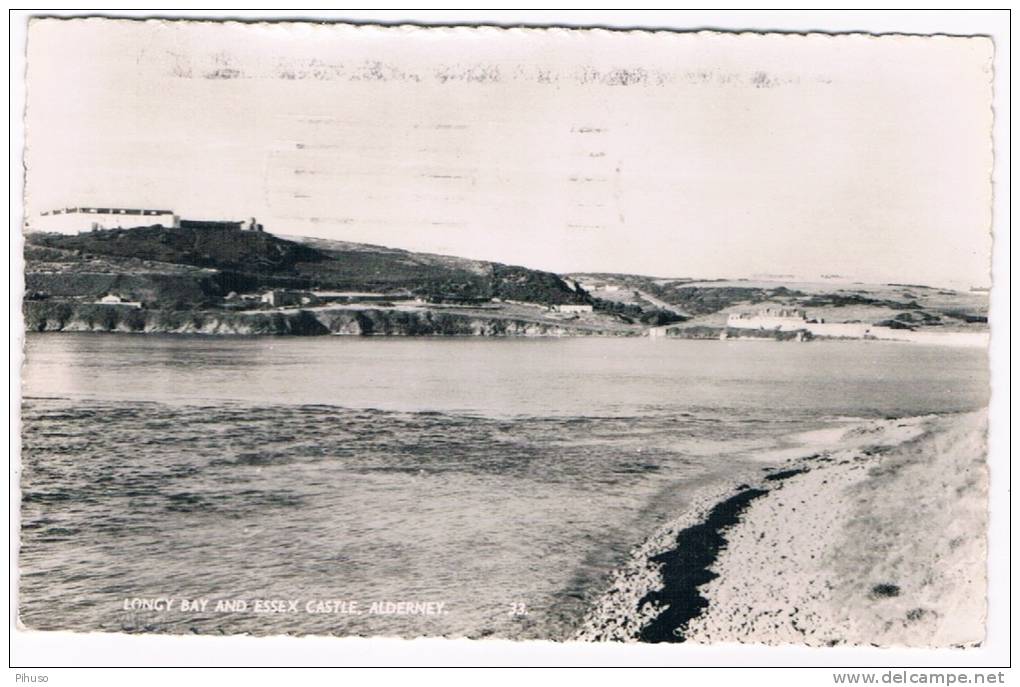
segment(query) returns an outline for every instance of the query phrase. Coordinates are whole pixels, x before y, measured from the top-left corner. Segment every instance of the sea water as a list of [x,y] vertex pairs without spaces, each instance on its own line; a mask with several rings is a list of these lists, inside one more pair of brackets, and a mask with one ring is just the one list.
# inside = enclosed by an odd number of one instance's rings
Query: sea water
[[789,452],[792,437],[839,427],[856,419],[965,411],[988,404],[987,358],[984,351],[877,342],[730,342],[653,339],[461,339],[253,338],[29,333],[23,374],[19,619],[29,628],[136,632],[372,635],[567,638],[628,551],[687,506],[694,487],[730,479],[761,456]]

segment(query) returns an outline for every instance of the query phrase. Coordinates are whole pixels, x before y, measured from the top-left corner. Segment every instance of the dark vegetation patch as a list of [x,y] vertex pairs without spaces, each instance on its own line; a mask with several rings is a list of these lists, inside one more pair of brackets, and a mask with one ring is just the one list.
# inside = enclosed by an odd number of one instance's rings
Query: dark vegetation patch
[[921,620],[926,616],[930,614],[930,611],[922,608],[914,608],[907,612],[906,619],[911,622],[915,622]]
[[[434,256],[359,244],[338,244],[329,250],[262,233],[222,227],[172,228],[154,226],[129,229],[98,230],[75,235],[31,234],[26,249],[27,271],[36,282],[31,288],[51,295],[97,297],[115,289],[131,294],[133,298],[171,307],[218,303],[226,294],[252,292],[263,288],[330,289],[378,292],[398,289],[434,299],[513,300],[543,304],[592,303],[584,291],[575,291],[556,274],[517,266]],[[216,273],[174,275],[179,285],[169,288],[120,282],[128,271],[145,271],[134,278],[156,282],[159,269],[143,267],[155,263],[203,268]],[[33,270],[33,264],[76,261],[79,273],[96,256],[104,256],[103,274],[69,274],[70,269],[49,275],[50,270]]]
[[764,479],[767,481],[780,481],[796,475],[808,472],[808,468],[796,468],[769,474]]
[[896,310],[918,310],[922,307],[915,301],[904,302],[885,299],[873,298],[859,294],[850,294],[832,293],[830,294],[817,294],[800,300],[799,304],[804,307],[829,307],[862,306],[884,307]]
[[900,587],[894,584],[886,583],[882,583],[872,587],[871,592],[871,596],[875,598],[890,598],[899,596],[901,592]]
[[769,301],[782,300],[804,295],[799,292],[783,287],[770,288],[736,287],[674,286],[670,286],[655,289],[661,292],[653,294],[665,301],[678,306],[683,311],[696,315],[713,313],[740,303],[754,304]]
[[940,322],[940,317],[931,313],[923,311],[917,311],[915,312],[905,312],[897,313],[892,319],[902,322],[912,324],[918,323],[925,324],[930,324]]
[[701,325],[678,327],[674,329],[667,330],[667,335],[673,337],[687,339],[701,339],[706,340],[719,338],[722,332],[726,330],[726,327],[721,327]]
[[968,323],[988,323],[988,318],[984,315],[980,315],[954,310],[948,310],[943,312],[944,316]]
[[592,299],[585,293],[574,292],[557,274],[495,263],[491,265],[490,289],[489,296],[509,300],[553,304],[580,303],[591,303]]
[[[675,307],[680,311],[692,316],[710,314],[741,303],[753,304],[769,301],[781,301],[790,302],[807,294],[784,286],[771,287],[690,285],[691,279],[673,279],[663,283],[658,279],[641,275],[593,273],[582,277],[615,284],[624,289],[643,291]],[[727,281],[722,279],[705,279],[698,282],[705,283]]]
[[898,330],[912,330],[915,328],[909,324],[897,319],[887,319],[876,322],[876,326],[889,327],[887,328]]
[[637,304],[625,303],[593,298],[594,310],[616,315],[628,323],[639,323],[651,326],[661,326],[683,322],[689,318],[671,311],[655,308],[645,308]]
[[330,259],[325,254],[317,250],[261,232],[247,232],[229,228],[168,228],[159,226],[100,230],[71,235],[41,234],[33,235],[32,241],[42,246],[74,250],[100,255],[142,259],[219,269],[270,273],[293,272],[296,264],[321,262]]
[[668,336],[685,339],[719,339],[724,332],[728,338],[739,339],[768,339],[780,341],[810,340],[815,337],[807,330],[768,330],[733,328],[707,325],[694,325],[692,326],[681,326],[667,330]]

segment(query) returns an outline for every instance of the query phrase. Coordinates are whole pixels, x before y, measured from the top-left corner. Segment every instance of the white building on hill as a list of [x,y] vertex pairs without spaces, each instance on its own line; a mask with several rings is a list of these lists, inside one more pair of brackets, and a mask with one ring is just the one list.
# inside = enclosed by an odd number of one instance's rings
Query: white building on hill
[[727,319],[727,326],[733,328],[789,331],[805,329],[807,322],[805,311],[799,309],[777,308],[764,308],[755,313],[730,313]]
[[552,310],[563,313],[589,313],[593,312],[593,306],[588,304],[562,304],[558,305],[553,305]]
[[116,305],[134,308],[142,308],[142,303],[138,301],[131,301],[127,300],[121,296],[111,293],[104,296],[98,301],[96,301],[97,304],[110,305]]
[[29,230],[62,233],[77,233],[99,229],[126,228],[157,225],[167,227],[178,227],[181,219],[170,210],[122,208],[73,207],[44,212],[30,222]]

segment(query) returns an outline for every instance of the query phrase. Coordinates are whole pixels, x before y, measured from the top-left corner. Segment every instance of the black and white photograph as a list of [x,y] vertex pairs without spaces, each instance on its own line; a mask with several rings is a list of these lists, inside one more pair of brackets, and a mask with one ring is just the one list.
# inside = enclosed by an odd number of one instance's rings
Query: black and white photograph
[[21,365],[17,455],[12,455],[14,622],[19,632],[164,636],[381,638],[698,646],[850,648],[980,650],[988,639],[989,594],[989,490],[1009,479],[989,467],[990,341],[1004,333],[992,319],[994,43],[990,36],[437,25],[328,21],[34,16],[25,35],[23,210],[15,225],[23,257]]

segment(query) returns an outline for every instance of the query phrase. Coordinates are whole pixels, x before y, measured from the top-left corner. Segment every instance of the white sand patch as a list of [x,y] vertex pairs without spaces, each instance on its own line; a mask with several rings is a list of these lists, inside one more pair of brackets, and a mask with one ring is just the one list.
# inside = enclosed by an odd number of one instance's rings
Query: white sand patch
[[[716,485],[704,488],[693,495],[691,507],[676,519],[660,529],[642,544],[631,552],[627,563],[613,573],[608,589],[589,610],[574,638],[581,641],[635,641],[643,626],[656,616],[657,610],[649,606],[639,608],[640,601],[648,592],[662,587],[662,579],[657,565],[650,562],[651,558],[671,548],[679,532],[701,521],[712,506],[731,495],[735,482],[725,485]],[[743,475],[748,481],[761,478],[760,469],[753,469],[734,476],[739,480]]]
[[976,414],[927,420],[921,425],[899,427],[910,439],[901,444],[873,445],[840,452],[810,471],[785,480],[767,496],[753,502],[739,524],[726,533],[729,545],[712,568],[720,576],[699,590],[709,601],[709,608],[688,626],[687,639],[699,642],[737,641],[770,644],[799,643],[812,645],[959,646],[979,643],[984,637],[985,597],[985,505],[987,480],[984,462],[984,416]]
[[[684,629],[686,641],[824,645],[857,644],[924,646],[960,646],[977,644],[984,638],[985,596],[985,542],[987,477],[985,463],[985,413],[873,421],[794,436],[790,446],[771,453],[771,458],[793,451],[800,457],[785,464],[783,470],[808,470],[779,480],[768,480],[746,473],[733,478],[771,492],[752,501],[736,525],[724,531],[727,542],[710,568],[718,577],[697,589],[710,605]],[[698,494],[696,505],[633,552],[630,562],[614,574],[610,588],[588,613],[576,639],[634,641],[659,609],[637,606],[648,592],[663,588],[659,566],[649,558],[674,547],[678,532],[703,521],[713,506],[735,493],[734,488],[718,488]]]

